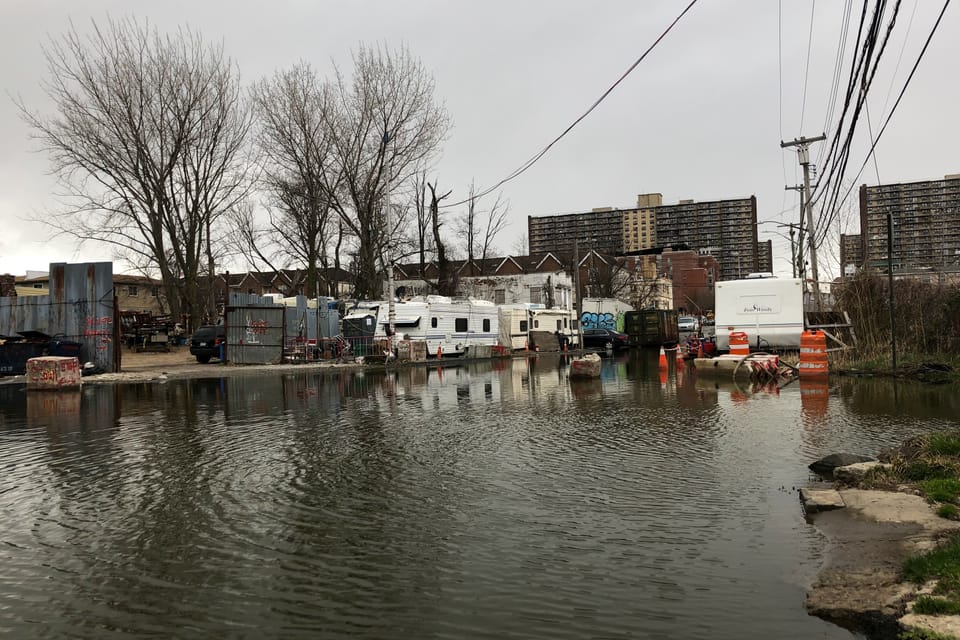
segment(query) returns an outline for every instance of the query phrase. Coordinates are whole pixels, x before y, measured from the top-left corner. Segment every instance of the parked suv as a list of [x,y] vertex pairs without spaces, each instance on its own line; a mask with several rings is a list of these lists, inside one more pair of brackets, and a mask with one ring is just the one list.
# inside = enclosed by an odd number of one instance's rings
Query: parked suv
[[584,329],[583,334],[584,348],[589,349],[599,349],[603,350],[607,349],[618,351],[629,348],[629,339],[627,335],[611,330],[602,328]]
[[195,356],[198,362],[202,364],[208,363],[212,357],[221,358],[221,345],[225,348],[226,337],[224,325],[204,325],[197,329],[190,340],[190,353]]

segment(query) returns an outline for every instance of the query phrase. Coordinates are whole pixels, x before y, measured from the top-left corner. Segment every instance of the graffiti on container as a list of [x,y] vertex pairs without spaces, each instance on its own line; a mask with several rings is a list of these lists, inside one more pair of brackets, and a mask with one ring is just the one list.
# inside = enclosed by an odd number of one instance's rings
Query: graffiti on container
[[111,342],[113,334],[113,319],[109,316],[96,317],[88,316],[85,320],[85,324],[84,337],[95,338],[95,349],[98,351],[107,351]]
[[248,314],[247,318],[246,329],[246,344],[260,344],[260,336],[266,335],[269,326],[266,320],[252,320]]
[[611,313],[600,313],[584,312],[581,316],[581,326],[585,329],[592,329],[596,328],[613,330],[617,329],[616,317]]

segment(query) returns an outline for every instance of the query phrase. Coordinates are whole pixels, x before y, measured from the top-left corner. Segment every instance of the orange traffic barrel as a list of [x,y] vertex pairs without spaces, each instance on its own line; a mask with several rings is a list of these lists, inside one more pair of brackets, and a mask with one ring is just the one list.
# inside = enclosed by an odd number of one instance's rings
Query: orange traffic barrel
[[738,355],[745,356],[749,355],[749,343],[747,334],[743,332],[731,332],[729,336],[729,353],[732,355]]
[[828,368],[826,344],[826,336],[821,330],[804,331],[801,335],[798,373],[802,377],[824,377],[828,375]]
[[829,403],[829,388],[827,380],[820,378],[814,378],[802,376],[799,383],[800,387],[801,401],[801,412],[804,417],[815,419],[821,419],[827,415]]

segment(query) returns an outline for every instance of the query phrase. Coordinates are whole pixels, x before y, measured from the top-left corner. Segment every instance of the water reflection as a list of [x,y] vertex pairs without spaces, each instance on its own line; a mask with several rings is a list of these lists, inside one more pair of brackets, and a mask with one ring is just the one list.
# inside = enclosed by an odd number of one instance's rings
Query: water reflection
[[86,386],[77,396],[39,396],[0,386],[0,437],[6,472],[0,483],[0,555],[5,613],[0,629],[11,634],[94,638],[135,635],[273,637],[497,637],[568,638],[623,636],[708,638],[787,637],[846,638],[850,634],[804,614],[803,588],[817,569],[822,542],[802,518],[793,487],[806,481],[808,461],[838,450],[873,453],[910,435],[952,423],[956,401],[935,389],[910,389],[891,401],[889,388],[843,380],[829,385],[748,386],[699,377],[689,368],[658,368],[657,354],[639,353],[605,359],[601,379],[571,382],[560,356],[334,375],[288,374],[117,386]]

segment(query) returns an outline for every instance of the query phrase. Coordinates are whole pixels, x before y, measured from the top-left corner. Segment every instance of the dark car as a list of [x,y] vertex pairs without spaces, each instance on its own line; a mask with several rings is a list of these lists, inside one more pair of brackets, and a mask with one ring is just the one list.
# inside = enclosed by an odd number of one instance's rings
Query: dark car
[[584,349],[599,349],[604,350],[611,349],[615,351],[629,348],[629,339],[627,335],[619,332],[607,329],[598,328],[596,329],[587,329],[583,330]]
[[206,364],[214,357],[221,359],[221,348],[225,348],[226,338],[224,325],[204,325],[197,329],[190,340],[190,353],[195,356],[198,362],[202,364]]

